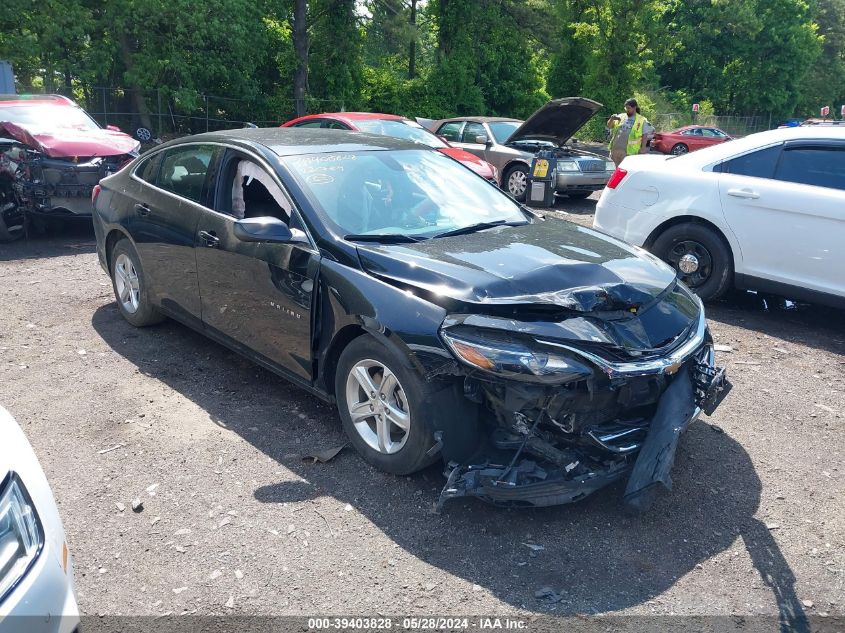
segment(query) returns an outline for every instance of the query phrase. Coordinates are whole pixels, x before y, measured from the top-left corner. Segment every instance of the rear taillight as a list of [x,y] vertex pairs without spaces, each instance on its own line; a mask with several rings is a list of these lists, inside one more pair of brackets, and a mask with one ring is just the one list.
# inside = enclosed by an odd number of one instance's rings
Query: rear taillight
[[614,189],[618,186],[628,173],[627,170],[621,168],[617,168],[609,180],[607,184],[607,188]]
[[101,186],[97,183],[92,190],[91,198],[92,206],[96,203],[97,198],[99,195],[101,191]]

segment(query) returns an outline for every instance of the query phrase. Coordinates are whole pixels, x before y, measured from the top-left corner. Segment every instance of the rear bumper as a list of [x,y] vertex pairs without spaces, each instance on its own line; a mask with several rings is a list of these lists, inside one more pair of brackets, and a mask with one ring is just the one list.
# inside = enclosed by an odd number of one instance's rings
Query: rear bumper
[[619,194],[608,195],[609,189],[602,196],[597,204],[593,224],[593,228],[625,242],[639,246],[643,246],[648,238],[659,223],[659,218],[648,211],[631,209],[620,204],[614,200]]

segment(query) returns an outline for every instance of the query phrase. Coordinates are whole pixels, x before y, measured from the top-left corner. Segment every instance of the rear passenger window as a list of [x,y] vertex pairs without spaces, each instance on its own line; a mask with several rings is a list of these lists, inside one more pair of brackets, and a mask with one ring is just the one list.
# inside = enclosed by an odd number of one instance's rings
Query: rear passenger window
[[214,151],[214,146],[197,145],[184,148],[178,148],[167,151],[161,162],[161,169],[158,181],[161,188],[188,199],[198,202],[202,202],[203,188]]
[[816,186],[845,190],[845,148],[811,147],[799,147],[793,148],[787,147],[784,151],[775,176],[778,180]]
[[159,153],[154,156],[148,158],[140,163],[136,168],[135,175],[145,181],[151,184],[156,184],[156,180],[158,175],[159,169],[161,163],[162,153]]
[[718,167],[719,172],[762,178],[772,178],[781,152],[782,145],[776,145],[776,146],[752,152],[722,163]]
[[322,120],[310,120],[308,121],[294,124],[293,127],[300,128],[322,128]]
[[446,123],[440,127],[437,134],[445,138],[449,141],[460,142],[461,138],[460,132],[464,122],[452,122]]

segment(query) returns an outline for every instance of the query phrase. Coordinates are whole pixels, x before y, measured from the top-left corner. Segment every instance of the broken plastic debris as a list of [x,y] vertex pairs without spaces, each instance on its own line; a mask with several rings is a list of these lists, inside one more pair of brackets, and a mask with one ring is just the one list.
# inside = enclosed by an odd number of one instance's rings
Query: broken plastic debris
[[313,463],[326,463],[330,461],[340,453],[347,445],[345,442],[344,444],[334,447],[329,448],[306,455],[303,459],[309,459],[313,460]]
[[533,551],[541,551],[545,549],[546,548],[542,545],[535,544],[531,543],[524,543],[523,541],[522,545],[528,548]]

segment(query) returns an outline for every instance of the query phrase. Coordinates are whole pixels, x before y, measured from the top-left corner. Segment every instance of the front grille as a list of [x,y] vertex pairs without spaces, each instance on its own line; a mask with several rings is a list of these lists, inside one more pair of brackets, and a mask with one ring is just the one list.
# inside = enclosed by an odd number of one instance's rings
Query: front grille
[[598,160],[583,160],[579,162],[579,166],[583,172],[602,172],[606,171],[606,161]]

